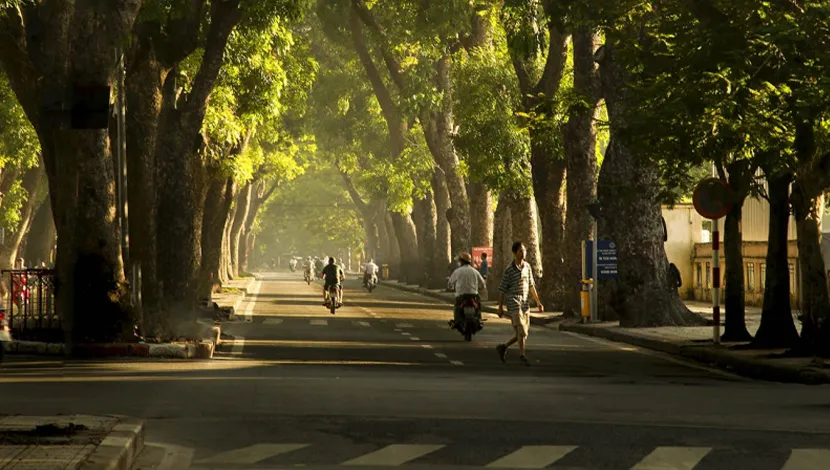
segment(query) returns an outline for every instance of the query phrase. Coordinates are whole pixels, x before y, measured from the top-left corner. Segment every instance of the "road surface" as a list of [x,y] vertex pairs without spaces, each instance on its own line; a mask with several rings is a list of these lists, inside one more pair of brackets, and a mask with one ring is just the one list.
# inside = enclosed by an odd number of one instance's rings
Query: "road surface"
[[518,351],[510,351],[506,365],[500,362],[494,347],[511,335],[507,320],[491,319],[470,344],[446,325],[452,313],[447,306],[428,298],[382,286],[368,295],[355,278],[346,281],[345,306],[332,316],[322,305],[321,285],[302,283],[302,273],[265,274],[241,309],[250,321],[225,323],[222,330],[237,337],[210,361],[136,360],[72,361],[13,356],[0,373],[0,413],[41,414],[72,413],[136,415],[147,420],[147,446],[134,470],[269,469],[294,468],[326,469],[407,467],[416,469],[515,468],[674,470],[830,470],[830,387],[757,382],[621,344],[573,335],[544,327],[532,327],[529,340],[530,368],[518,361]]

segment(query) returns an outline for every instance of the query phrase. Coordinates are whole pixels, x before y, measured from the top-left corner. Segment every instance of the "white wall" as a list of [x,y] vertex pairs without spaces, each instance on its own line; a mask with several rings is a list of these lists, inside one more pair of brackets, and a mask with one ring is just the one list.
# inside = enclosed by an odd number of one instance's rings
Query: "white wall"
[[694,244],[703,242],[702,218],[694,209],[692,205],[684,204],[674,206],[674,208],[663,207],[662,214],[666,221],[668,240],[664,245],[669,262],[675,264],[680,272],[683,283],[681,294],[685,296],[686,287],[691,287],[694,273],[693,268]]

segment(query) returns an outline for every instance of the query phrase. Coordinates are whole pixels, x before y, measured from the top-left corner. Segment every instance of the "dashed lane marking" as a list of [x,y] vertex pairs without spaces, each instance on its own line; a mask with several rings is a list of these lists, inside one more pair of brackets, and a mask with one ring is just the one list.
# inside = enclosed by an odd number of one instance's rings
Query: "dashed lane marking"
[[450,364],[457,366],[462,366],[464,365],[462,361],[453,360],[449,360]]
[[415,341],[419,341],[420,339],[420,338],[412,336],[410,336],[410,340]]
[[443,353],[434,353],[435,356],[440,358],[447,359],[447,355]]
[[488,468],[545,468],[561,459],[578,447],[574,446],[557,446],[535,445],[524,446],[513,452],[487,465]]
[[317,326],[324,326],[328,325],[328,320],[322,319],[314,319],[310,320],[310,325]]
[[423,348],[428,349],[432,349],[433,347],[433,346],[428,344],[425,344],[421,345]]
[[446,446],[443,445],[423,445],[401,444],[392,444],[376,451],[345,462],[341,465],[350,466],[398,466],[415,459],[436,451]]
[[225,464],[253,464],[266,459],[282,454],[294,451],[308,446],[310,444],[257,444],[247,447],[218,454],[207,459],[199,460],[198,463],[209,463],[214,464],[218,463]]
[[712,449],[709,447],[658,447],[631,469],[633,470],[693,470],[697,465]]

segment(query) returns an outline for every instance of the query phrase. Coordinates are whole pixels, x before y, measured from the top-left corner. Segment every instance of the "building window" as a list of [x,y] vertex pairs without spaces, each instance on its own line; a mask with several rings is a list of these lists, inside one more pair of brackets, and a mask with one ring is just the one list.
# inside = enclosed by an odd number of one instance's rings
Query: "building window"
[[760,267],[760,286],[762,291],[765,290],[766,272],[766,264],[761,262]]
[[746,263],[746,290],[749,292],[754,292],[756,283],[755,282],[755,267],[754,263]]
[[702,272],[702,267],[701,263],[696,263],[696,286],[698,287],[702,287],[703,283]]
[[790,287],[790,291],[791,295],[796,293],[796,280],[795,269],[794,264],[790,263],[789,264],[789,273]]
[[707,261],[706,266],[706,286],[707,290],[712,288],[711,281],[711,273],[712,275],[711,268],[711,263]]

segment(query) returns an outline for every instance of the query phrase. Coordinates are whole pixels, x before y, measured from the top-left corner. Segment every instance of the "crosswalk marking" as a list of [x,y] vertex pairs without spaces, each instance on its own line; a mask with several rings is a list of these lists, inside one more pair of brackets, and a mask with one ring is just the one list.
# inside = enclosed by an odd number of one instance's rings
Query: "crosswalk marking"
[[531,446],[524,446],[517,450],[487,465],[490,468],[543,468],[549,466],[577,448],[576,446],[556,446],[535,445]]
[[658,447],[630,470],[693,470],[696,465],[711,451],[711,447]]
[[281,324],[283,321],[283,319],[277,318],[266,318],[263,322],[263,324]]
[[370,327],[370,326],[369,322],[363,321],[355,321],[354,324],[357,325],[364,327]]
[[401,323],[394,325],[398,328],[413,328],[414,326],[412,324],[408,323]]
[[830,449],[793,449],[789,458],[781,470],[825,470],[830,469]]
[[394,444],[345,462],[341,465],[390,466],[397,466],[436,451],[446,446],[443,445],[418,445]]
[[266,459],[282,454],[294,451],[308,446],[310,444],[274,444],[262,443],[218,454],[206,459],[199,460],[198,463],[246,464],[253,464]]
[[314,320],[310,320],[310,325],[319,326],[324,326],[328,325],[328,320],[322,319],[312,319]]

